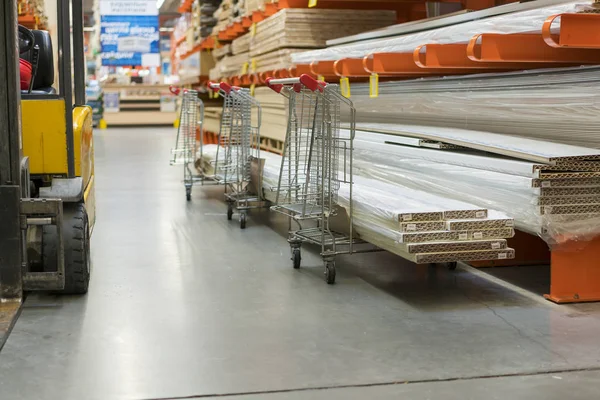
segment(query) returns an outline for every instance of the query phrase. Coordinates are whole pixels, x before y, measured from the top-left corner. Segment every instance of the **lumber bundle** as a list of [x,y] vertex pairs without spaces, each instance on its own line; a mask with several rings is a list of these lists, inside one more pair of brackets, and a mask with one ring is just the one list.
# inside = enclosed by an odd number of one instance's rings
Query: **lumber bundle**
[[227,77],[231,76],[238,75],[242,72],[242,66],[249,61],[248,53],[240,53],[242,54],[232,55],[226,56],[222,58],[216,63],[214,68],[210,70],[209,75],[210,79],[215,81],[219,80],[223,77]]
[[268,53],[262,54],[254,58],[256,66],[256,73],[276,70],[289,68],[292,64],[291,58],[292,54],[303,51],[303,49],[280,49]]
[[259,10],[264,10],[264,7],[267,0],[245,0],[245,15],[252,15],[253,12]]
[[[266,87],[257,87],[255,90],[255,98],[260,102],[262,109],[262,117],[261,138],[270,139],[277,142],[284,142],[287,128],[287,114],[288,110],[287,99],[283,96]],[[268,149],[272,151],[274,146],[277,152],[277,146],[271,144],[264,147],[272,147]]]
[[250,51],[250,47],[251,35],[248,33],[232,41],[231,46],[232,54],[237,55],[247,53]]
[[274,15],[258,23],[256,27],[256,32],[250,47],[250,53],[253,57],[283,48],[319,48],[325,46],[327,40],[386,26],[394,23],[396,18],[395,11],[371,11],[341,10],[307,9],[283,9]]
[[231,44],[225,44],[218,47],[216,47],[212,52],[216,62],[217,62],[221,59],[226,56],[233,55],[232,51]]

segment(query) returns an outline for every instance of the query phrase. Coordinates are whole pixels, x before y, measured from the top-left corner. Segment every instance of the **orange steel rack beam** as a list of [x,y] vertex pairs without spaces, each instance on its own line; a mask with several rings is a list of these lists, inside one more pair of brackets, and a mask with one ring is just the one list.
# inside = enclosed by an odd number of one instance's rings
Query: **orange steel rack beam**
[[517,230],[515,237],[508,240],[508,245],[516,250],[516,258],[512,260],[505,260],[478,262],[469,263],[475,267],[508,266],[543,265],[550,264],[550,289],[548,294],[544,295],[545,298],[556,303],[596,302],[600,300],[600,236],[587,241],[568,241],[555,245],[551,250],[541,238]]
[[346,58],[335,61],[333,65],[333,69],[335,74],[341,77],[367,77],[372,74],[365,70],[363,63],[363,59],[357,58]]
[[600,52],[592,49],[558,48],[548,46],[541,34],[495,34],[485,33],[474,36],[470,41],[467,48],[467,57],[471,60],[478,62],[485,62],[489,63],[498,62],[523,62],[546,63],[600,64]]
[[[594,49],[600,49],[600,14],[559,14],[551,16],[544,22],[542,29],[542,35],[545,41],[549,46],[558,48],[563,47]],[[552,32],[553,23],[560,18],[560,34],[556,35]]]
[[365,70],[369,73],[376,73],[381,76],[408,77],[416,77],[441,75],[464,74],[469,72],[462,68],[421,68],[415,63],[413,53],[373,53],[363,57],[363,65]]
[[463,69],[466,74],[478,70],[496,70],[494,71],[521,69],[540,68],[540,63],[504,62],[482,62],[474,61],[467,56],[467,52],[468,44],[458,43],[450,44],[426,44],[416,47],[413,53],[413,60],[419,67],[427,69],[428,68],[442,69],[446,68],[455,69]]

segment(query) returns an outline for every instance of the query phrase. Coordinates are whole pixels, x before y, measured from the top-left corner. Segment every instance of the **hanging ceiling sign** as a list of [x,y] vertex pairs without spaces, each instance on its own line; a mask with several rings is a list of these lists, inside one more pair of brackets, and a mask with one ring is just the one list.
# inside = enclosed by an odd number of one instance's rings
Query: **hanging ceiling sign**
[[109,66],[140,66],[155,67],[160,65],[160,55],[159,42],[160,38],[158,12],[155,0],[100,0],[99,5],[101,25],[100,40],[102,65]]

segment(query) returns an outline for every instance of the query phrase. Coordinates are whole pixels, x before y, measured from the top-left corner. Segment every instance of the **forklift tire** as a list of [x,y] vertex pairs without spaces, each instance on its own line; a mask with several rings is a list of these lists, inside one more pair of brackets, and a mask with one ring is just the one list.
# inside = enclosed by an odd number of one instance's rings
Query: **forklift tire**
[[[56,292],[63,294],[83,294],[87,293],[89,284],[91,264],[90,261],[90,251],[89,228],[88,216],[83,203],[64,203],[63,214],[64,251],[65,271],[65,284],[64,289]],[[56,226],[50,225],[46,225],[43,231],[43,245],[42,252],[44,267],[44,272],[57,271],[57,247],[58,243]]]

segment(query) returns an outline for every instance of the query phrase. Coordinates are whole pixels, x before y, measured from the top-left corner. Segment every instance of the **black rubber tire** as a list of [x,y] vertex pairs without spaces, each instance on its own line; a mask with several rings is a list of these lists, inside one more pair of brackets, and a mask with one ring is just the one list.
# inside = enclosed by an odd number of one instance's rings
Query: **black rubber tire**
[[[83,203],[65,203],[63,207],[63,225],[65,269],[65,288],[56,292],[62,294],[85,294],[88,290],[91,270],[90,253],[89,227],[88,216]],[[49,272],[57,271],[57,252],[58,242],[56,226],[48,225],[43,228],[42,258],[44,265],[44,271]]]
[[325,266],[325,279],[327,283],[331,285],[335,283],[336,275],[335,263],[333,262],[327,262]]
[[228,204],[227,214],[227,218],[228,220],[232,220],[233,212],[233,208],[231,204]]
[[191,190],[190,188],[186,188],[186,199],[187,201],[191,201]]
[[299,269],[301,265],[301,252],[300,248],[295,248],[293,249],[292,250],[292,254],[293,268],[295,269]]
[[245,229],[246,227],[247,218],[245,213],[241,213],[243,214],[240,214],[240,227],[241,229]]

